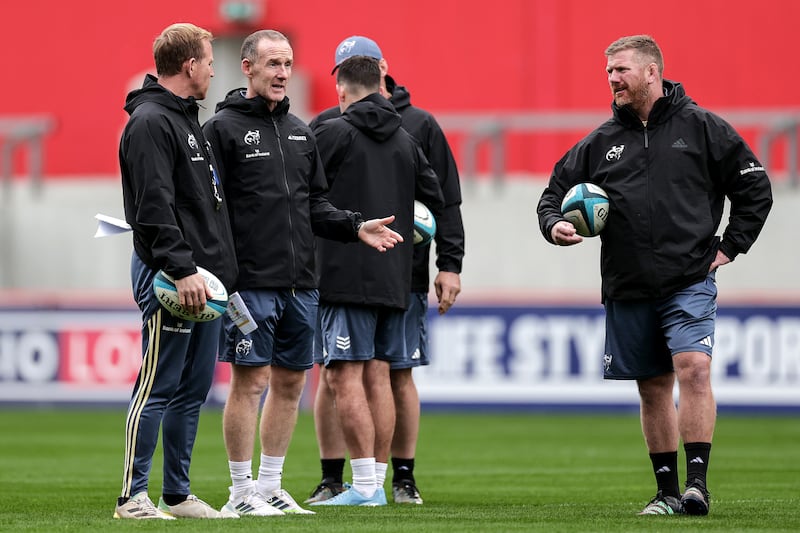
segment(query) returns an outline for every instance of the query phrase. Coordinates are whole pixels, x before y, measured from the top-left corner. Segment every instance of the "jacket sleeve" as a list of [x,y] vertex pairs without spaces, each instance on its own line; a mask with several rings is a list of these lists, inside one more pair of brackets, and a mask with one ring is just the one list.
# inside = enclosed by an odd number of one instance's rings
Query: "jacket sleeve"
[[437,231],[435,236],[436,250],[436,265],[439,271],[460,273],[465,251],[465,241],[461,207],[462,200],[459,174],[452,152],[445,136],[438,123],[431,115],[425,152],[433,169],[437,175],[442,192],[444,204],[437,220]]
[[357,230],[358,225],[363,219],[360,213],[347,210],[341,210],[332,205],[326,196],[328,186],[320,153],[315,143],[314,160],[312,167],[312,173],[309,179],[309,192],[311,223],[314,234],[320,237],[345,242],[351,242],[358,241]]
[[547,186],[541,194],[537,209],[540,230],[545,239],[553,244],[551,233],[552,227],[559,221],[566,220],[561,211],[561,203],[566,193],[570,187],[579,181],[575,176],[588,175],[588,173],[578,170],[584,166],[582,160],[583,146],[579,144],[566,153],[555,165]]
[[419,145],[409,136],[414,147],[415,159],[415,167],[417,171],[414,197],[426,205],[432,212],[437,219],[440,217],[444,206],[444,202],[441,188],[439,183],[439,179]]
[[174,172],[177,147],[169,126],[161,116],[146,116],[132,121],[129,126],[125,159],[135,196],[135,212],[130,223],[151,252],[155,265],[163,265],[164,270],[178,279],[196,272],[192,249],[185,239],[179,222],[176,216]]
[[708,129],[716,138],[710,139],[708,144],[713,162],[716,166],[723,190],[730,203],[730,212],[719,249],[732,261],[737,255],[746,253],[756,240],[765,223],[773,202],[770,182],[765,169],[739,134],[726,122],[718,117],[714,117],[715,127]]

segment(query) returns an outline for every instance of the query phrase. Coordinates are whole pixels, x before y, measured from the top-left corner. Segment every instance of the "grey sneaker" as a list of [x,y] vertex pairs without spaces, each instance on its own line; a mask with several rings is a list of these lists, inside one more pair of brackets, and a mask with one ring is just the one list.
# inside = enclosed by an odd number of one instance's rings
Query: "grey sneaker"
[[659,490],[656,495],[642,511],[638,515],[665,515],[682,514],[683,510],[679,499],[672,496],[666,496]]
[[681,501],[684,511],[687,515],[699,515],[704,516],[708,514],[709,510],[709,494],[703,482],[699,480],[687,481],[686,488],[682,497]]
[[113,517],[119,519],[151,519],[174,520],[175,518],[159,510],[149,498],[147,492],[142,491],[121,504],[117,504]]
[[395,503],[406,504],[411,504],[422,505],[423,501],[417,488],[413,481],[405,480],[392,483],[392,489],[393,499]]
[[331,482],[324,479],[312,492],[310,497],[305,500],[304,503],[309,504],[324,501],[332,498],[345,491],[347,487],[345,486],[346,484]]
[[178,518],[208,518],[210,519],[223,518],[218,511],[217,511],[208,504],[194,495],[189,495],[186,500],[176,505],[171,506],[166,504],[162,498],[159,498],[158,509],[168,515]]

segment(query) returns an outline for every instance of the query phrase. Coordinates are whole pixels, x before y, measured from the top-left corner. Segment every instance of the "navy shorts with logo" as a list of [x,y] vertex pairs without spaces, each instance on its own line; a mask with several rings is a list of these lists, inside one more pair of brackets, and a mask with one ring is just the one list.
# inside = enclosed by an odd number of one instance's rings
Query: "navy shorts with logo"
[[391,363],[391,370],[413,368],[419,366],[430,365],[428,354],[427,323],[428,297],[427,293],[417,292],[411,292],[409,306],[404,315],[405,320],[406,352],[402,360]]
[[314,345],[314,362],[320,362],[326,366],[335,361],[364,361],[375,359],[391,362],[401,361],[406,353],[404,313],[403,309],[395,309],[380,307],[321,303],[319,307],[318,324]]
[[227,315],[223,315],[224,325],[224,345],[220,353],[219,360],[245,366],[259,366],[276,365],[292,370],[307,370],[313,366],[312,357],[314,332],[316,323],[319,297],[317,290],[273,290],[260,289],[256,290],[243,290],[238,292],[259,327],[248,335],[243,334]]
[[701,352],[711,356],[714,340],[717,290],[714,271],[703,280],[662,299],[622,301],[606,300],[606,344],[603,364],[605,379],[645,379],[673,372],[672,355],[688,352]]

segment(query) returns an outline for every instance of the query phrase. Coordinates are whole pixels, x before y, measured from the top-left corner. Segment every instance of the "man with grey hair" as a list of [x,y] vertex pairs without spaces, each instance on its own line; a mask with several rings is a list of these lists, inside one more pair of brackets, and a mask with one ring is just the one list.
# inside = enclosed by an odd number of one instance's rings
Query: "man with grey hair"
[[[762,229],[772,205],[771,187],[765,170],[740,135],[723,119],[697,105],[677,82],[663,79],[663,58],[659,46],[648,34],[620,38],[607,48],[607,76],[613,99],[613,117],[570,149],[556,165],[538,206],[539,226],[546,240],[558,246],[570,246],[582,242],[573,225],[564,218],[560,206],[565,193],[577,183],[589,181],[603,188],[609,196],[611,213],[601,235],[602,299],[606,313],[605,379],[636,380],[638,387],[642,428],[657,485],[657,494],[640,514],[677,514],[706,515],[709,511],[707,473],[717,409],[710,382],[717,294],[716,271],[750,249]],[[682,494],[678,483],[678,447],[681,439],[686,456],[686,483]],[[721,237],[717,236],[726,199],[730,204],[730,215]],[[677,409],[672,396],[676,380],[679,392]]]
[[[203,129],[218,155],[219,167],[231,219],[240,275],[235,286],[259,327],[248,334],[240,330],[229,317],[224,317],[225,341],[219,359],[232,365],[231,385],[223,416],[223,429],[232,483],[229,500],[221,512],[237,515],[274,516],[288,513],[313,514],[299,506],[281,485],[284,462],[296,421],[307,370],[312,367],[312,346],[319,298],[315,263],[315,235],[345,242],[362,242],[382,253],[402,240],[401,236],[387,227],[395,217],[364,220],[360,212],[336,209],[326,198],[327,184],[315,139],[309,127],[289,111],[289,100],[285,93],[293,68],[293,50],[286,36],[274,30],[258,30],[243,41],[240,64],[248,86],[230,91]],[[252,458],[260,401],[266,390],[259,430],[261,452],[257,480],[252,478]]]

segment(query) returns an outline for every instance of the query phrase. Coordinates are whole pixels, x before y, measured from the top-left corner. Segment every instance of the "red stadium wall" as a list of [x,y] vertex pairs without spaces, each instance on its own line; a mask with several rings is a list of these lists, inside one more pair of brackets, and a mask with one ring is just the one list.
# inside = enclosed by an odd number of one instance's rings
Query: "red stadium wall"
[[[800,74],[788,64],[797,45],[790,41],[800,17],[800,1],[772,0],[756,3],[749,0],[675,0],[664,6],[620,6],[591,0],[499,0],[489,3],[466,0],[409,0],[399,3],[379,3],[356,0],[265,0],[265,12],[257,27],[272,27],[288,33],[294,45],[296,65],[310,76],[312,108],[316,111],[333,104],[333,92],[330,71],[334,46],[345,36],[357,33],[371,36],[379,42],[390,65],[390,73],[412,90],[413,102],[436,113],[467,112],[570,110],[607,111],[610,100],[606,83],[604,47],[623,34],[650,33],[660,42],[666,56],[666,76],[683,82],[692,98],[711,109],[798,107],[800,97],[793,88],[800,82]],[[247,35],[254,27],[235,27],[221,20],[218,0],[57,1],[33,0],[4,3],[0,25],[4,81],[0,86],[0,116],[43,114],[55,116],[56,128],[46,141],[45,176],[118,176],[117,139],[126,119],[122,106],[132,77],[152,68],[151,43],[161,29],[172,22],[188,20],[212,30],[216,35]],[[521,137],[509,145],[509,169],[543,171],[578,137],[579,133],[536,139]],[[15,154],[17,173],[26,172],[23,154]]]

